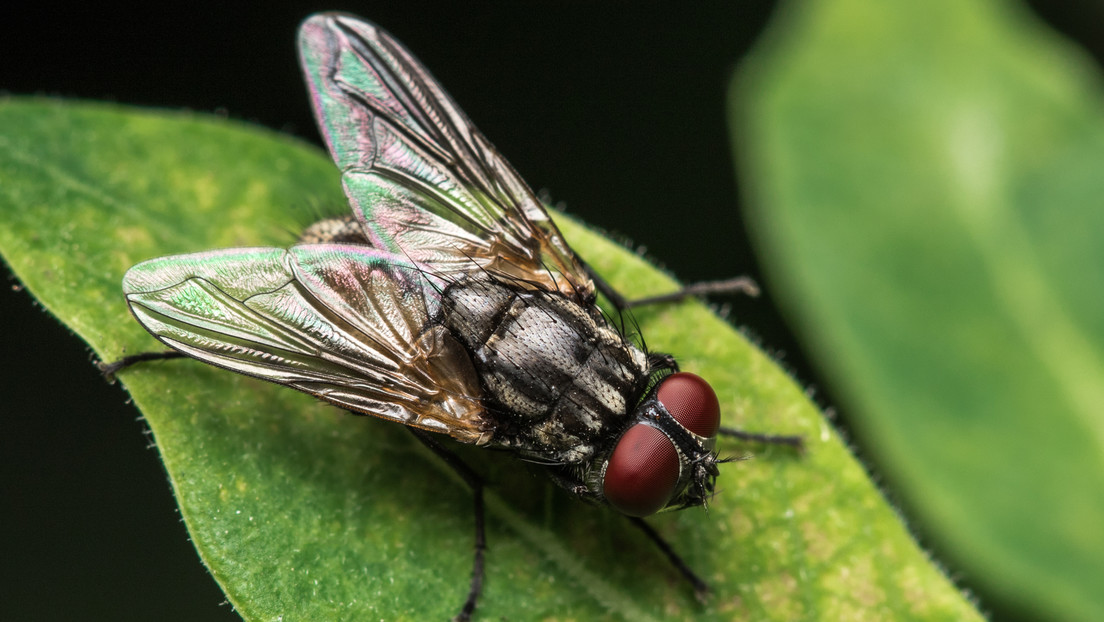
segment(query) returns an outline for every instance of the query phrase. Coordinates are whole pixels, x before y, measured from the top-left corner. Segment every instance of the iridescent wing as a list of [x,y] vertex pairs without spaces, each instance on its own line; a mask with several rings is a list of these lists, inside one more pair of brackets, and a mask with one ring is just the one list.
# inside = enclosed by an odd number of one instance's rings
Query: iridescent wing
[[445,434],[467,443],[485,444],[494,432],[485,422],[479,383],[466,351],[444,328],[428,321],[439,310],[441,285],[405,258],[365,246],[326,244],[296,246],[290,249],[258,248],[232,249],[166,257],[139,263],[125,274],[123,286],[131,310],[142,325],[165,344],[201,361],[298,389],[346,409]]
[[405,47],[377,26],[343,14],[323,14],[310,17],[301,27],[299,39],[300,56],[321,130],[343,177],[344,190],[372,245],[446,272],[480,269],[570,296],[592,296],[595,286],[531,190],[472,124],[447,93]]

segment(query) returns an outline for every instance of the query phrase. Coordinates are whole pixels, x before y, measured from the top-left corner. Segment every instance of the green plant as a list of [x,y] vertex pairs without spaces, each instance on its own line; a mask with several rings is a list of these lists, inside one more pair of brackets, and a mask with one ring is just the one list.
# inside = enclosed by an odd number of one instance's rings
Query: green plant
[[[810,448],[803,458],[778,448],[759,451],[755,460],[726,465],[711,511],[687,511],[661,516],[653,523],[714,586],[713,600],[699,605],[653,546],[616,514],[576,503],[510,457],[473,449],[463,452],[489,480],[489,567],[480,616],[524,619],[675,618],[732,619],[858,618],[975,619],[980,616],[918,548],[897,516],[804,393],[777,365],[701,304],[691,303],[639,312],[639,323],[652,345],[677,354],[686,368],[709,376],[721,396],[726,424],[805,435]],[[461,483],[397,425],[349,415],[288,390],[184,360],[127,370],[121,379],[150,424],[198,554],[244,619],[446,619],[466,588],[471,546],[470,496]],[[229,246],[285,245],[326,206],[343,206],[336,168],[320,152],[272,132],[208,117],[39,99],[7,99],[0,102],[1,252],[28,290],[106,360],[158,346],[128,315],[118,284],[128,266],[151,256]],[[616,286],[642,294],[668,290],[673,283],[638,257],[561,217],[566,236]],[[725,443],[724,452],[739,455],[750,448]]]

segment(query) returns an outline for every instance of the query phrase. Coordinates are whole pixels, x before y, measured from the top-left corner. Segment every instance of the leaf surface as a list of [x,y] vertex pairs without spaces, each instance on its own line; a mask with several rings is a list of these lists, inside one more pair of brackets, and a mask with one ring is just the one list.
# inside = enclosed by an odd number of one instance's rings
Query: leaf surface
[[[538,470],[499,453],[461,446],[460,453],[488,478],[488,571],[478,615],[481,619],[871,619],[978,619],[975,610],[932,565],[800,387],[729,325],[698,303],[643,310],[636,315],[651,346],[677,355],[685,368],[709,377],[721,399],[725,425],[806,436],[808,454],[721,441],[725,455],[756,453],[755,459],[726,464],[711,508],[660,515],[651,522],[714,588],[710,602],[701,605],[658,551],[623,519],[610,511],[579,504],[548,482]],[[185,360],[146,364],[122,373],[120,378],[150,424],[197,552],[246,620],[448,619],[466,595],[472,552],[471,494],[458,479],[396,424],[350,416],[296,392]],[[36,99],[0,101],[0,249],[11,268],[38,299],[107,360],[157,347],[129,315],[118,285],[127,267],[149,257],[222,247],[291,244],[300,229],[320,216],[344,211],[337,169],[317,150],[261,129],[201,116]],[[559,219],[571,244],[620,289],[642,295],[669,290],[675,284],[641,259],[568,219]]]

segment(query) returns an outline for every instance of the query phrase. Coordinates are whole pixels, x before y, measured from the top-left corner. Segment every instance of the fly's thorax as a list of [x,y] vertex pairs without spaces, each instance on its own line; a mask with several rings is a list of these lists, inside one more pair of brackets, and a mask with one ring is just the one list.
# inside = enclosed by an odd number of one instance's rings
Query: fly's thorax
[[575,464],[589,461],[611,435],[618,433],[648,382],[648,356],[607,324],[597,307],[550,292],[525,288],[519,284],[482,277],[469,277],[445,288],[442,304],[442,322],[468,349],[484,390],[487,408],[497,417],[496,443],[542,461]]

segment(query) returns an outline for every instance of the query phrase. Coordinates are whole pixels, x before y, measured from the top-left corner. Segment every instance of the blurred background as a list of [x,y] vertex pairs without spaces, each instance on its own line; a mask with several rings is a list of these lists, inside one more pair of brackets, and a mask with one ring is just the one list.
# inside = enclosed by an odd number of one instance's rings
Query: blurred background
[[[336,6],[299,2],[270,2],[262,10],[202,2],[170,7],[141,4],[62,8],[46,2],[5,9],[0,24],[0,89],[13,94],[44,94],[213,113],[270,127],[320,145],[293,51],[295,27],[310,12],[339,8],[373,20],[396,35],[429,67],[483,132],[533,186],[588,223],[632,241],[685,282],[749,274],[766,286],[762,298],[731,301],[732,317],[830,411],[873,471],[880,474],[878,449],[841,400],[846,391],[796,336],[816,329],[793,327],[801,314],[783,312],[744,222],[739,203],[749,192],[735,179],[726,93],[734,69],[758,41],[776,11],[775,2],[759,1],[701,3],[674,13],[658,2],[592,12],[577,3],[550,2],[481,4],[360,2]],[[0,418],[0,496],[4,503],[0,574],[0,620],[237,619],[199,562],[178,515],[159,459],[122,390],[102,382],[82,345],[12,282],[0,289],[0,349],[6,360],[0,383],[5,415]],[[1010,598],[922,519],[924,499],[909,498],[891,474],[881,479],[889,498],[903,509],[920,540],[993,618],[1002,620],[1059,619],[1044,603]],[[1098,65],[1104,52],[1104,5],[1086,0],[1033,1],[1026,5],[1040,22],[1080,46]]]

